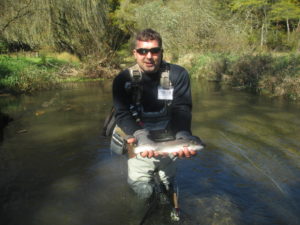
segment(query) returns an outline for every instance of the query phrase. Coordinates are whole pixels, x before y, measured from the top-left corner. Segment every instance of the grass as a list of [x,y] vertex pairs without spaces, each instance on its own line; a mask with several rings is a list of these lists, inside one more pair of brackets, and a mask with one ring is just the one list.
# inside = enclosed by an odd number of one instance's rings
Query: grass
[[71,70],[76,70],[80,65],[76,62],[68,62],[68,61],[51,57],[42,56],[40,57],[25,57],[23,56],[19,57],[14,56],[0,55],[0,88],[5,91],[17,93],[30,93],[39,90],[47,89],[55,87],[61,82],[67,78],[66,74]]
[[225,83],[235,88],[244,89],[259,94],[268,95],[274,97],[283,97],[287,99],[298,100],[300,99],[300,55],[292,54],[286,54],[278,55],[268,53],[270,54],[255,54],[241,55],[219,54],[209,54],[197,56],[191,59],[192,64],[190,69],[192,77],[197,78],[202,77],[206,79]]
[[[268,95],[274,97],[283,97],[287,99],[300,100],[300,55],[292,54],[253,54],[237,55],[221,53],[208,53],[204,54],[196,53],[197,54],[190,53],[178,58],[177,63],[187,68],[193,78],[198,78],[225,83],[235,88],[244,89],[259,94]],[[0,55],[0,90],[18,93],[30,93],[39,90],[47,89],[59,86],[63,83],[68,82],[74,82],[96,80],[112,77],[118,73],[118,69],[113,67],[109,66],[109,62],[101,62],[107,66],[103,66],[96,60],[91,60],[85,63],[80,63],[78,59],[71,55],[65,53],[63,54],[55,54],[50,57],[43,55],[39,57],[23,57]],[[121,52],[118,57],[125,56],[125,53]]]

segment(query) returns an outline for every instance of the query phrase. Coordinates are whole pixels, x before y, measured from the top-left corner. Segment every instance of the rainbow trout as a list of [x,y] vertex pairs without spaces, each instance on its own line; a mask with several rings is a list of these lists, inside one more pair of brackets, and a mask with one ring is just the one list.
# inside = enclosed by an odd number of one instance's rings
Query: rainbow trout
[[153,145],[138,145],[135,147],[134,148],[134,152],[135,154],[146,151],[152,150],[156,151],[160,153],[170,153],[177,152],[181,150],[183,150],[184,147],[188,147],[191,150],[200,151],[204,146],[200,143],[196,141],[188,140],[172,140],[174,141],[158,142],[157,142]]

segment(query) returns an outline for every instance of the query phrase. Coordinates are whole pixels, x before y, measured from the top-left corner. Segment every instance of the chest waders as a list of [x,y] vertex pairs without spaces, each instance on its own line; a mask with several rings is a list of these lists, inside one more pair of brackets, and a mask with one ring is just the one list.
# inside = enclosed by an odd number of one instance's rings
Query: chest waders
[[[129,107],[132,116],[138,124],[150,131],[150,135],[153,140],[158,141],[163,141],[172,140],[173,138],[169,131],[169,122],[171,117],[170,111],[170,107],[173,100],[164,100],[164,106],[160,111],[156,112],[145,112],[141,103],[142,94],[143,90],[142,79],[142,72],[137,64],[129,68],[129,71],[131,80],[125,83],[125,88],[127,92],[131,95],[131,101],[132,103]],[[115,124],[112,132],[111,145],[111,150],[117,154],[121,155],[126,153],[128,149],[127,150],[126,138],[129,136],[123,132],[116,124]],[[159,70],[160,74],[160,81],[159,85],[162,89],[167,90],[173,88],[170,79],[170,68],[169,64],[163,61]],[[129,158],[133,156],[130,150],[129,153]]]
[[[147,128],[150,132],[150,137],[155,141],[165,141],[173,139],[175,138],[171,135],[170,136],[169,122],[171,118],[171,105],[173,97],[173,91],[172,94],[172,98],[164,100],[164,105],[160,111],[156,112],[145,112],[141,103],[143,90],[142,79],[142,73],[138,65],[129,68],[130,77],[130,81],[125,83],[125,88],[131,96],[132,103],[129,107],[132,116],[143,128]],[[111,144],[111,150],[120,155],[128,152],[128,168],[129,166],[130,160],[136,160],[132,163],[136,163],[140,160],[134,158],[133,150],[134,146],[126,143],[128,135],[123,132],[121,128],[116,125],[115,126],[112,133]],[[168,90],[173,89],[170,79],[170,65],[164,62],[163,61],[160,70],[160,81],[158,86],[164,90]],[[179,209],[177,192],[174,189],[172,184],[168,184],[169,189],[167,196],[169,199],[172,206],[171,214],[171,218],[174,222],[179,220]],[[153,202],[142,218],[139,224],[142,225],[150,214],[155,205],[156,205],[154,200]],[[157,181],[155,187],[155,194],[157,197],[162,195],[164,189],[160,188],[161,182]],[[158,172],[156,171],[154,176],[158,177]],[[174,167],[168,166],[169,170]],[[132,188],[133,188],[133,184],[129,183]],[[149,186],[148,182],[144,183]],[[128,173],[128,181],[129,177],[129,170]],[[138,182],[138,179],[134,180]]]

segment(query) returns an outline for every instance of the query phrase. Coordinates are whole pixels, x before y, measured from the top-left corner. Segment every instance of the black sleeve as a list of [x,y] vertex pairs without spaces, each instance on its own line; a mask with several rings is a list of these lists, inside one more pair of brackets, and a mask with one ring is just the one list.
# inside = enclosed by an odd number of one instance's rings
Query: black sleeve
[[174,132],[183,131],[187,131],[191,133],[191,126],[192,116],[191,112],[192,108],[192,100],[189,75],[187,71],[181,67],[175,66],[173,69],[171,66],[171,81],[174,87],[173,99],[171,109],[171,127]]
[[113,84],[113,104],[115,108],[115,116],[117,125],[128,135],[132,135],[136,130],[141,129],[141,126],[138,125],[135,120],[132,116],[130,111],[129,109],[131,102],[131,95],[128,94],[125,89],[125,84],[130,81],[130,77],[129,72],[130,71],[126,70],[122,72],[114,79]]

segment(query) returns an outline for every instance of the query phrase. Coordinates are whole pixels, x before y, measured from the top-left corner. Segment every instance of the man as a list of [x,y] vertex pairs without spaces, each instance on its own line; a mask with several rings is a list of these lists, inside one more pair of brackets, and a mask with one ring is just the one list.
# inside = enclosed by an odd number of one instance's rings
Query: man
[[[177,65],[167,63],[163,61],[162,39],[159,33],[151,29],[145,29],[136,35],[133,52],[137,65],[134,67],[123,71],[114,79],[113,86],[113,100],[115,111],[115,117],[118,129],[122,134],[128,144],[146,145],[150,147],[154,140],[150,138],[151,133],[162,130],[177,139],[196,139],[191,133],[191,112],[192,104],[189,75],[185,69]],[[190,157],[196,154],[194,150],[187,147],[178,152],[171,154],[162,156],[150,148],[141,153],[136,155],[130,155],[128,161],[128,182],[132,188],[140,197],[145,199],[150,197],[153,191],[154,183],[154,174],[157,173],[161,182],[166,190],[170,190],[174,181],[176,169],[174,162],[178,157]],[[164,74],[167,84],[162,84],[162,74]],[[139,71],[137,76],[133,75],[135,70]],[[134,84],[136,89],[138,94],[134,93]],[[133,82],[134,76],[138,81]]]

